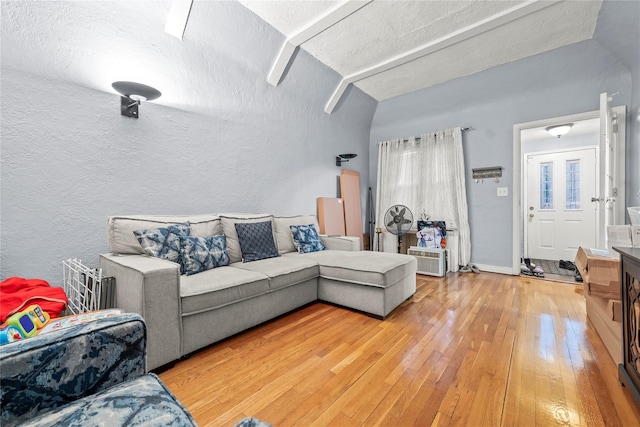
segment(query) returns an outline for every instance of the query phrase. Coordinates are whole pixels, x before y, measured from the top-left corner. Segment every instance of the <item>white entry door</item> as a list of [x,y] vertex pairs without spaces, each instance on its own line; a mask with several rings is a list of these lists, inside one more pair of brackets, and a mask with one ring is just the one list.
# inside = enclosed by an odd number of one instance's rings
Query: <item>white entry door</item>
[[525,213],[527,257],[531,258],[553,260],[574,260],[579,246],[588,247],[596,247],[597,235],[596,227],[598,203],[591,203],[591,196],[596,193],[596,147],[546,154],[533,154],[527,156],[527,193]]

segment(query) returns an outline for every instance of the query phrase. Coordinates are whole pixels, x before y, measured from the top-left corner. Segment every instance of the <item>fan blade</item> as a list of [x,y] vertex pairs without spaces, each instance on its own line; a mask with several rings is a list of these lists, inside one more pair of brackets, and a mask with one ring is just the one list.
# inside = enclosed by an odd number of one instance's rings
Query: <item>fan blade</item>
[[387,225],[387,227],[389,227],[393,225],[394,224],[394,220],[391,220]]
[[399,214],[401,217],[405,217],[404,216],[406,210],[407,209],[403,207]]
[[404,219],[402,223],[405,224],[411,224],[412,222],[412,220],[406,219]]
[[394,205],[395,212],[398,213],[399,212],[399,208],[397,204],[395,207]]

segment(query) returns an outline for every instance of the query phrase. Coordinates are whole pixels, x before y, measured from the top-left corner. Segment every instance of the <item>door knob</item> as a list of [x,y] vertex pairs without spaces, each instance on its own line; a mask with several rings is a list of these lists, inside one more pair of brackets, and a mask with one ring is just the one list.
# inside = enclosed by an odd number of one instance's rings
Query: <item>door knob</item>
[[531,218],[533,218],[535,215],[532,213],[530,213],[529,216]]

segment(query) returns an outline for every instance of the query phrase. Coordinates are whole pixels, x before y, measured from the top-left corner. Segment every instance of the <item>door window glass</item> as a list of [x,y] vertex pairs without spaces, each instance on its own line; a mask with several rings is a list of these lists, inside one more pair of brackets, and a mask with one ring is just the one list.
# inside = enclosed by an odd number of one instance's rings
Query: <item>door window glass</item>
[[540,205],[539,209],[553,209],[553,162],[547,162],[543,163],[540,163]]
[[566,163],[566,209],[581,209],[580,190],[580,160],[568,160]]

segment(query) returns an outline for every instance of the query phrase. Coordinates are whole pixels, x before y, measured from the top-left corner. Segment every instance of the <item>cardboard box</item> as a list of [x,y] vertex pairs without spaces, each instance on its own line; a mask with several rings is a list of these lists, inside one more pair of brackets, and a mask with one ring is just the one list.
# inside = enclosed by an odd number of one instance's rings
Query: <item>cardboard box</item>
[[589,295],[601,298],[617,300],[621,300],[621,286],[620,282],[621,274],[620,263],[619,259],[603,255],[609,252],[592,249],[588,249],[580,247],[576,256],[575,263],[583,279],[584,285]]
[[621,322],[622,320],[622,306],[621,301],[617,300],[608,300],[607,307],[607,311],[610,315],[612,320],[617,322]]
[[609,353],[616,364],[622,363],[622,324],[612,320],[607,309],[607,300],[590,296],[585,293],[585,298],[587,315],[591,321],[595,329],[605,345]]

